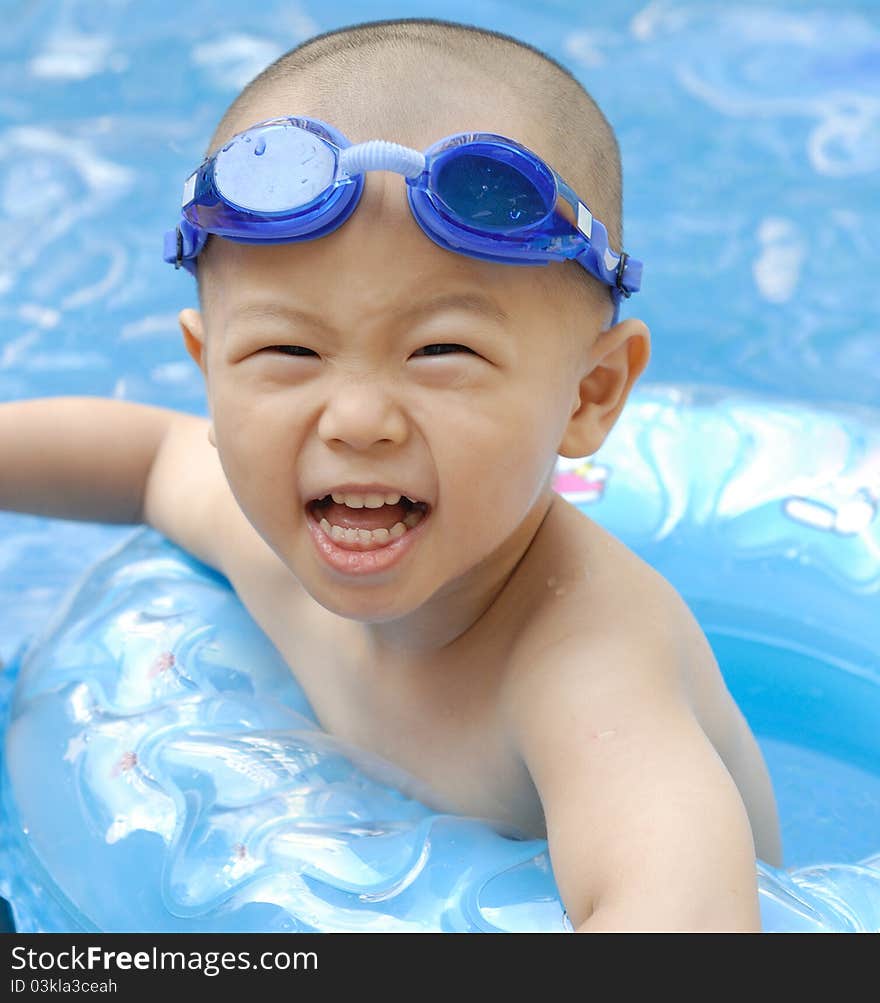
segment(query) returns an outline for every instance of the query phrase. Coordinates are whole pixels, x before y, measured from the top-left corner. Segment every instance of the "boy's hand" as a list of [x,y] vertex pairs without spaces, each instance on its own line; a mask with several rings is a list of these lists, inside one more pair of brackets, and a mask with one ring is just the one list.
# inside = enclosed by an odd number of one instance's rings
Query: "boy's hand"
[[629,630],[587,644],[583,635],[561,639],[512,675],[508,705],[514,736],[540,796],[546,817],[550,857],[561,896],[577,932],[674,931],[760,931],[755,852],[748,816],[735,783],[690,709],[672,623],[636,634]]

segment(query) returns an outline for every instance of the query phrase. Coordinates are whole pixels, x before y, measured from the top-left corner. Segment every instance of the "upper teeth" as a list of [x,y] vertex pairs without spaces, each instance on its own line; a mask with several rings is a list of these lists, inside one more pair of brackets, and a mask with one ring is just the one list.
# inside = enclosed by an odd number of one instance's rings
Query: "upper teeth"
[[332,498],[334,502],[354,508],[378,508],[384,505],[394,505],[398,503],[402,496],[397,493],[382,494],[376,493],[363,494],[334,492]]

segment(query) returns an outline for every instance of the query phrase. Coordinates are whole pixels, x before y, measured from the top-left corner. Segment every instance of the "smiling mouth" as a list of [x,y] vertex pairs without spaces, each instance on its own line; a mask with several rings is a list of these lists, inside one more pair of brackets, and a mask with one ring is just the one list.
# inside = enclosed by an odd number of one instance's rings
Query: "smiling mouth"
[[430,514],[430,506],[425,502],[414,502],[403,496],[395,505],[384,504],[375,508],[360,507],[356,508],[334,501],[330,494],[314,500],[306,506],[311,516],[321,527],[325,534],[338,545],[348,549],[366,550],[377,549],[392,543],[420,524]]

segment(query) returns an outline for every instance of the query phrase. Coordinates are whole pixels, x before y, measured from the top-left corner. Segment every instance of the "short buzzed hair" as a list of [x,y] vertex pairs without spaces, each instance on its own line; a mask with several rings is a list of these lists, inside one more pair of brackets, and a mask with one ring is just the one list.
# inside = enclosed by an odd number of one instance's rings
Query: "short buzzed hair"
[[[517,112],[540,124],[541,134],[546,139],[550,163],[588,205],[593,214],[606,225],[612,250],[622,251],[622,174],[619,148],[614,132],[598,105],[572,73],[541,50],[510,35],[461,23],[434,19],[410,18],[353,24],[314,36],[282,55],[245,86],[226,111],[209,143],[209,154],[239,130],[255,122],[253,115],[266,94],[302,82],[326,108],[343,99],[349,109],[363,107],[365,121],[369,119],[367,103],[378,79],[394,89],[422,83],[422,62],[438,56],[474,74],[486,75],[517,100]],[[407,123],[390,121],[382,137],[406,142],[392,133],[394,128],[405,128]],[[401,119],[411,113],[411,105],[400,101]],[[591,279],[579,266],[566,261],[566,266]]]

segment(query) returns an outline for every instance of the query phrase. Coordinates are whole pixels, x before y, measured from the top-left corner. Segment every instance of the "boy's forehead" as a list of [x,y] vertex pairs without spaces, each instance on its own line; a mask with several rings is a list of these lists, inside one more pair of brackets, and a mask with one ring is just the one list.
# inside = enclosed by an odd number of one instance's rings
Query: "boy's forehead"
[[461,85],[454,88],[440,86],[437,93],[425,96],[378,92],[373,95],[373,100],[367,95],[356,101],[345,101],[345,95],[320,95],[306,88],[278,88],[243,107],[215,146],[262,121],[282,116],[304,116],[318,118],[336,127],[353,143],[374,139],[385,139],[421,150],[450,135],[463,132],[491,132],[511,138],[531,149],[552,163],[552,155],[546,135],[538,116],[533,115],[502,86],[490,93],[469,91]]

